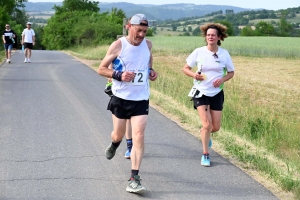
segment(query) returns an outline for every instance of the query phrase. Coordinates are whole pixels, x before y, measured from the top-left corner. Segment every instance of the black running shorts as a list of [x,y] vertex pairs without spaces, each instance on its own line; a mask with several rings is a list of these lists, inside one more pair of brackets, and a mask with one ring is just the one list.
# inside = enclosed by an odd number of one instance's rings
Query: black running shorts
[[115,96],[112,96],[108,104],[107,110],[110,110],[114,116],[115,115],[117,118],[122,119],[129,119],[133,116],[146,115],[148,115],[149,111],[149,100],[134,101],[130,100],[126,100],[119,98]]
[[33,49],[33,43],[24,43],[24,48],[27,49],[25,48],[32,49]]
[[218,111],[222,111],[223,107],[224,99],[224,93],[222,89],[218,94],[212,97],[210,97],[203,95],[199,98],[194,98],[193,100],[194,104],[194,108],[197,109],[198,106],[205,105],[210,105],[210,109],[213,110]]

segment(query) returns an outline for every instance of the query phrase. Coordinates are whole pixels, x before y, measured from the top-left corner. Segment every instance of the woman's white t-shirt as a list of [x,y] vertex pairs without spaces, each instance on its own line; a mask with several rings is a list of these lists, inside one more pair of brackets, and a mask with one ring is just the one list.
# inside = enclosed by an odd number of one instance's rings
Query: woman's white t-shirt
[[231,58],[227,50],[226,50],[218,46],[218,51],[216,52],[217,58],[212,51],[207,50],[207,46],[203,46],[194,50],[188,57],[186,60],[187,64],[191,67],[198,67],[197,71],[201,71],[201,73],[205,78],[205,80],[201,81],[194,79],[194,83],[193,87],[188,96],[194,96],[196,90],[199,90],[201,92],[195,97],[200,97],[204,95],[212,97],[219,93],[223,89],[224,83],[219,87],[215,88],[213,85],[214,81],[223,77],[229,72],[233,72],[235,69]]

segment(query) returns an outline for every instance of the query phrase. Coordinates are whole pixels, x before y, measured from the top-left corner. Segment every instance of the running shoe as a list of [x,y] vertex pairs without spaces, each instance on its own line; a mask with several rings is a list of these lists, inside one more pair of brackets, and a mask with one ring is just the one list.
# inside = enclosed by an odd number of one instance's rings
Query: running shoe
[[201,165],[204,166],[209,167],[210,165],[210,161],[209,154],[203,154],[202,157],[201,161]]
[[106,158],[110,160],[111,159],[115,156],[116,151],[117,147],[115,147],[112,143],[106,148],[105,152],[106,154]]
[[210,138],[208,146],[208,148],[211,148],[212,146],[212,138]]
[[27,62],[30,63],[31,63],[31,61],[28,57]]
[[27,58],[25,58],[24,63],[27,63]]
[[142,186],[140,182],[141,180],[139,175],[135,175],[134,178],[129,179],[131,180],[127,180],[129,181],[127,186],[126,191],[132,193],[144,193],[146,191],[146,187]]
[[130,159],[131,152],[132,146],[128,146],[127,149],[127,151],[125,153],[125,158]]

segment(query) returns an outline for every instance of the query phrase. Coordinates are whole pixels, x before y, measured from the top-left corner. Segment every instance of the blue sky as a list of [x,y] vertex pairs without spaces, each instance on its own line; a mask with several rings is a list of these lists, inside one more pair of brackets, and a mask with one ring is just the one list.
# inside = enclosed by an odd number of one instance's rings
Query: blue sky
[[[152,0],[147,2],[149,4],[161,5],[162,4],[168,4],[173,3],[171,4],[182,3],[191,3],[199,5],[211,4],[214,5],[227,5],[245,8],[252,8],[250,9],[260,8],[272,10],[285,9],[287,8],[298,7],[300,6],[300,1],[298,0],[285,0],[283,1],[271,0],[225,0],[227,1],[221,0],[216,0],[212,1],[206,0],[198,1],[200,0]],[[110,0],[101,1],[97,0],[100,2],[126,2],[130,3],[139,4],[146,3],[139,0],[120,0],[122,1]],[[30,2],[62,2],[62,0],[27,0]]]

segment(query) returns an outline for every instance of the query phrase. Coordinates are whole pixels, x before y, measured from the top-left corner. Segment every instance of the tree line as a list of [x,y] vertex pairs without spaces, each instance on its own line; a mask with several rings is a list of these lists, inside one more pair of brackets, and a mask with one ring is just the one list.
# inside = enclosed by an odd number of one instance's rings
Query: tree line
[[[197,36],[201,34],[198,27],[192,31],[188,30],[191,25],[202,24],[208,22],[220,22],[224,24],[229,26],[231,36],[269,36],[292,37],[300,37],[300,22],[294,23],[288,22],[288,19],[295,17],[296,15],[300,13],[300,7],[296,8],[289,8],[285,10],[280,10],[276,12],[272,10],[259,10],[255,11],[253,10],[236,13],[232,10],[225,10],[225,13],[221,10],[208,14],[201,18],[201,21],[197,16],[175,20],[171,20],[159,21],[156,23],[158,27],[170,27],[173,31],[177,31],[177,28],[184,26],[183,31],[184,31],[183,36],[188,36],[190,35]],[[254,19],[258,20],[260,19],[261,21],[257,23],[251,23],[249,22]],[[266,22],[265,18],[266,19],[273,19],[269,22]],[[241,29],[240,30],[239,26],[246,26]],[[277,23],[274,19],[278,19]]]

